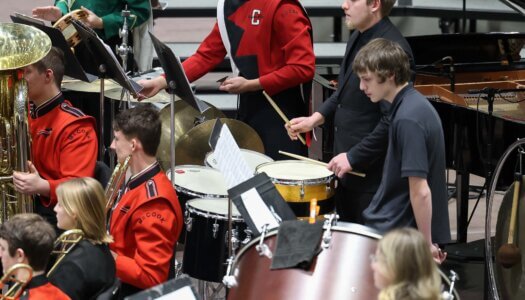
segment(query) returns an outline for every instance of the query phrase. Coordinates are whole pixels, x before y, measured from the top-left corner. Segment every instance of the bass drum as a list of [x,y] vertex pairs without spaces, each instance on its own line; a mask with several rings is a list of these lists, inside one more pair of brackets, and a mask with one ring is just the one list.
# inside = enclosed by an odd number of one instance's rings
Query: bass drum
[[[265,256],[260,256],[254,247],[259,243],[260,237],[253,240],[242,249],[237,256],[231,268],[238,284],[231,288],[228,295],[228,300],[269,299],[267,300],[281,299],[377,299],[378,291],[374,286],[373,275],[369,258],[375,252],[378,241],[381,237],[378,233],[371,229],[360,225],[339,222],[337,226],[332,227],[332,239],[330,247],[322,251],[313,262],[310,270],[290,269],[270,270],[271,260]],[[277,228],[266,235],[264,243],[275,253]]]
[[[260,241],[260,236],[254,239],[238,252],[229,274],[234,276],[237,285],[229,289],[228,300],[236,300],[313,299],[333,300],[346,299],[358,299],[362,300],[377,299],[379,291],[374,285],[373,272],[371,268],[370,255],[375,253],[378,241],[382,237],[375,230],[358,224],[340,222],[332,228],[332,240],[329,248],[322,250],[308,271],[293,268],[289,269],[270,270],[271,259],[259,255],[256,248]],[[264,242],[273,253],[276,246],[277,228],[266,235]],[[450,282],[443,273],[439,271],[443,283],[442,290],[447,293],[450,288]],[[460,299],[458,293],[453,289],[454,300]]]

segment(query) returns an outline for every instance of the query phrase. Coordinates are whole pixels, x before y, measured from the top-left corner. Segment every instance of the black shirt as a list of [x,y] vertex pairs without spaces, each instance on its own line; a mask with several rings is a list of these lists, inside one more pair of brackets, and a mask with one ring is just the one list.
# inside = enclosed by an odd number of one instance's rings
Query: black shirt
[[408,226],[417,227],[410,200],[408,177],[418,177],[426,179],[431,190],[432,204],[432,242],[443,243],[449,242],[450,236],[445,171],[445,156],[444,137],[441,122],[437,113],[427,99],[418,92],[409,84],[399,92],[392,103],[391,110],[388,149],[381,183],[370,205],[363,213],[366,225],[373,227],[382,232],[395,228]]

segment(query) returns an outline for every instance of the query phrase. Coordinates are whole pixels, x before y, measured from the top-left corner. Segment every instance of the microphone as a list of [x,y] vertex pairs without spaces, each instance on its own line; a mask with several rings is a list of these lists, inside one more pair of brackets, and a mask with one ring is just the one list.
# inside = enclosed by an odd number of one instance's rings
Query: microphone
[[468,90],[468,94],[495,94],[499,92],[501,90],[499,89],[498,89],[490,87],[486,87],[482,89],[470,89]]

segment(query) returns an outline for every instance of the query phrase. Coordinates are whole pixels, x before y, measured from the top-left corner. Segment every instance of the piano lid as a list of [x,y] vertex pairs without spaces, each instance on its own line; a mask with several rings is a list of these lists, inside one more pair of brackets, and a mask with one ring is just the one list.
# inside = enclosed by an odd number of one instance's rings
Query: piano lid
[[515,10],[523,15],[525,15],[525,0],[500,0],[500,2],[502,2]]
[[496,70],[521,69],[525,69],[525,56],[523,60],[519,54],[525,43],[525,33],[471,33],[463,34],[459,33],[457,34],[448,34],[417,36],[408,37],[407,40],[411,47],[414,55],[415,62],[419,69],[427,67],[432,68],[440,68],[444,65],[450,64],[450,60],[443,59],[448,56],[452,58],[456,71]]

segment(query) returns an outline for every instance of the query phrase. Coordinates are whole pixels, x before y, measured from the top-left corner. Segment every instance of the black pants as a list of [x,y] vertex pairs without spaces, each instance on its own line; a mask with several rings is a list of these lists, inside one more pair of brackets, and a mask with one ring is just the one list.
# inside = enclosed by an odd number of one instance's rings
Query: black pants
[[375,193],[373,192],[366,192],[355,190],[348,189],[344,187],[341,183],[337,188],[335,197],[336,203],[336,210],[339,215],[339,221],[349,222],[354,223],[360,224],[364,224],[362,213],[369,205]]

